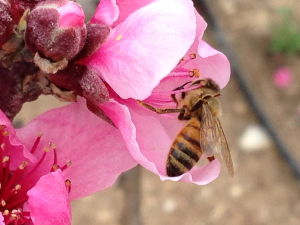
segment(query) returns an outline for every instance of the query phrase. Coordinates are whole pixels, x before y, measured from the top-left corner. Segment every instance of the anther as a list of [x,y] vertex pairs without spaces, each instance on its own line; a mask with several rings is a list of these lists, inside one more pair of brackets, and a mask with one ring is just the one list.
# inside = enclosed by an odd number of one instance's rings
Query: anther
[[43,150],[45,152],[49,152],[49,147],[45,146]]
[[66,187],[69,193],[70,193],[71,189],[71,182],[68,178],[65,182]]
[[52,170],[54,171],[58,170],[58,165],[56,164],[52,166]]
[[8,157],[10,156],[4,156],[2,160],[3,163],[8,162],[10,158]]
[[7,127],[5,125],[0,125],[0,130],[3,130]]
[[195,59],[196,58],[196,54],[194,53],[192,53],[189,55],[191,59]]
[[24,170],[25,168],[28,164],[28,162],[24,161],[19,167],[20,170]]
[[21,189],[21,185],[19,184],[17,184],[14,189],[15,190],[17,191]]
[[56,149],[56,145],[54,143],[50,142],[49,141],[49,145],[52,149]]
[[66,164],[69,168],[72,164],[71,161],[72,160],[68,160]]
[[184,61],[185,59],[183,56],[178,63],[177,65],[178,65]]
[[4,150],[5,148],[5,143],[2,143],[1,146],[1,150]]
[[1,202],[1,206],[4,206],[2,207],[6,206],[6,204],[5,200],[2,199]]
[[4,216],[10,215],[9,214],[9,210],[4,210],[3,215]]
[[3,130],[3,136],[9,136],[9,132],[5,130],[4,132]]
[[200,77],[200,73],[198,69],[194,69],[190,71],[189,74],[190,77],[194,77],[199,78]]

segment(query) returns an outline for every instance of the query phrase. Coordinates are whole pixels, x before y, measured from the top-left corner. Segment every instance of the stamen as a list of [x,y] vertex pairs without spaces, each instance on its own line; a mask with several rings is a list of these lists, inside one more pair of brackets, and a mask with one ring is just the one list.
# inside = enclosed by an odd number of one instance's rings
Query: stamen
[[63,171],[72,165],[71,161],[69,160],[65,163],[67,164],[62,167],[61,168],[62,172]]
[[4,216],[10,215],[9,214],[9,210],[3,210],[5,211],[1,214]]
[[20,206],[25,203],[28,199],[29,197],[26,195],[20,198],[18,197],[17,199],[9,200],[9,203],[7,203],[6,208],[14,208]]
[[28,181],[31,177],[37,170],[40,167],[44,160],[46,156],[46,154],[49,150],[49,147],[44,147],[44,153],[41,158],[36,164],[32,170],[24,177],[23,178],[20,183],[20,186],[21,184],[24,188],[23,190],[27,191],[28,186],[30,186],[29,182]]
[[56,148],[55,143],[54,145],[51,141],[49,144],[52,149],[53,149],[54,153],[54,159],[53,166],[56,165],[57,165],[57,155]]
[[195,53],[191,53],[187,59],[183,57],[179,62],[178,65],[180,65],[182,67],[192,60],[194,60],[196,58],[196,54]]
[[41,138],[43,134],[42,132],[38,132],[38,137],[37,137],[33,146],[30,152],[33,154],[34,154],[36,150]]
[[[2,182],[3,174],[3,162],[0,162],[0,182]],[[0,160],[2,157],[2,150],[4,149],[5,145],[4,143],[1,144],[0,155]]]
[[[1,174],[1,179],[3,187],[6,187],[6,185],[8,182],[10,174],[9,173],[10,169],[9,171],[10,163],[10,158],[8,156],[4,156],[2,162],[3,163],[5,163],[5,165],[2,171],[4,172],[2,173]],[[2,193],[2,189],[1,191],[0,193]]]
[[5,187],[5,188],[1,196],[3,200],[6,200],[13,194],[11,189],[16,182],[21,176],[23,173],[25,168],[28,164],[27,162],[23,162],[23,164],[19,166],[19,167],[13,174],[10,178],[9,181]]
[[71,182],[68,178],[65,182],[67,190],[68,190],[68,193],[70,193],[71,189]]

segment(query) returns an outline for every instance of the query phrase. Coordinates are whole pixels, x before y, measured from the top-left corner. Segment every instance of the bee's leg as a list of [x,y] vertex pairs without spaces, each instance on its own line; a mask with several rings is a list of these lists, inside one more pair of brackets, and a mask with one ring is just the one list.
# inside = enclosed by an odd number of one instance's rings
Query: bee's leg
[[182,112],[178,115],[178,119],[181,120],[190,120],[191,118],[191,116],[189,115],[185,115],[185,112]]
[[199,101],[192,107],[191,112],[193,112],[199,109],[202,105],[204,101],[202,100],[204,99],[199,99],[201,100],[197,100]]
[[145,107],[150,110],[155,112],[159,114],[174,113],[184,113],[185,111],[186,110],[182,108],[180,109],[162,109],[156,108],[150,105],[139,100],[137,100],[139,104]]

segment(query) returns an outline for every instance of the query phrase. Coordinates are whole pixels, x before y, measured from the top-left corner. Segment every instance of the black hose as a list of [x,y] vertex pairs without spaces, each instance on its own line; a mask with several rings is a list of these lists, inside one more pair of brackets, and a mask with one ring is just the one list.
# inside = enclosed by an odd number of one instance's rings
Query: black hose
[[292,156],[290,152],[275,130],[272,124],[269,120],[266,113],[255,99],[255,96],[254,96],[250,86],[248,85],[244,74],[242,70],[239,66],[236,59],[234,54],[223,33],[218,24],[218,23],[205,0],[194,0],[195,4],[201,7],[202,12],[204,17],[209,25],[210,29],[213,31],[214,38],[217,43],[220,47],[221,51],[227,56],[230,62],[231,66],[231,70],[241,90],[249,104],[252,110],[260,123],[266,130],[269,134],[275,145],[277,149],[288,164],[292,172],[297,180],[300,181],[300,169],[298,165]]

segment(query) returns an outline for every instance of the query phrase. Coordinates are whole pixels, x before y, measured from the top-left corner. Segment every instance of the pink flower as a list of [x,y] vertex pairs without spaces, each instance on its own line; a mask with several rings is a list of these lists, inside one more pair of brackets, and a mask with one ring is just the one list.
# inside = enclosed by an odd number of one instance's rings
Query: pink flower
[[94,16],[91,20],[90,24],[95,24],[103,26],[113,27],[107,39],[96,51],[84,58],[79,60],[78,63],[85,64],[97,73],[122,98],[131,98],[146,99],[150,94],[154,87],[158,85],[161,79],[168,75],[177,63],[180,58],[185,54],[195,38],[195,16],[193,12],[193,3],[189,0],[131,1],[123,1],[103,0],[99,5]]
[[290,68],[286,67],[281,67],[277,69],[273,75],[274,83],[280,88],[285,88],[291,85],[291,81],[292,81]]
[[[110,95],[111,101],[98,105],[112,121],[122,134],[127,147],[135,160],[147,169],[159,175],[162,180],[170,179],[175,181],[192,182],[201,185],[209,183],[218,177],[220,170],[220,164],[218,160],[214,160],[201,167],[195,167],[190,171],[180,176],[171,178],[166,176],[166,160],[171,144],[179,130],[183,127],[185,123],[178,120],[176,115],[159,115],[137,104],[136,98],[148,96],[148,92],[151,88],[146,89],[143,85],[135,87],[137,89],[129,95],[123,95],[122,89],[127,91],[127,87],[118,86],[118,84],[112,84],[110,79],[109,83],[112,88]],[[177,59],[172,63],[167,61],[167,66],[172,66],[172,71],[164,78],[157,74],[157,79],[161,82],[151,91],[151,95],[143,101],[159,108],[176,108],[176,104],[171,97],[172,90],[188,81],[194,80],[198,78],[211,78],[222,88],[226,85],[230,77],[230,66],[226,56],[212,48],[202,40],[202,35],[207,25],[197,12],[195,13],[197,20],[197,24],[196,37],[192,45],[181,56],[177,55]],[[131,76],[132,74],[127,71],[123,76]],[[123,99],[132,95],[134,99]],[[140,75],[136,74],[131,79],[135,79]],[[155,84],[150,81],[150,85]],[[104,62],[100,60],[100,64]],[[106,81],[106,77],[102,77]],[[96,65],[96,58],[94,62]],[[180,62],[183,55],[184,57]]]
[[[53,224],[60,225],[71,224],[70,201],[89,195],[112,185],[121,173],[135,166],[136,163],[127,152],[120,134],[115,128],[91,113],[85,107],[85,100],[58,109],[51,110],[40,116],[24,127],[15,131],[7,117],[0,110],[0,141],[2,161],[0,171],[1,184],[0,197],[2,217],[0,215],[3,224],[22,224],[31,222],[35,224]],[[40,131],[44,131],[43,137],[35,135]],[[70,113],[76,111],[78,113]]]

